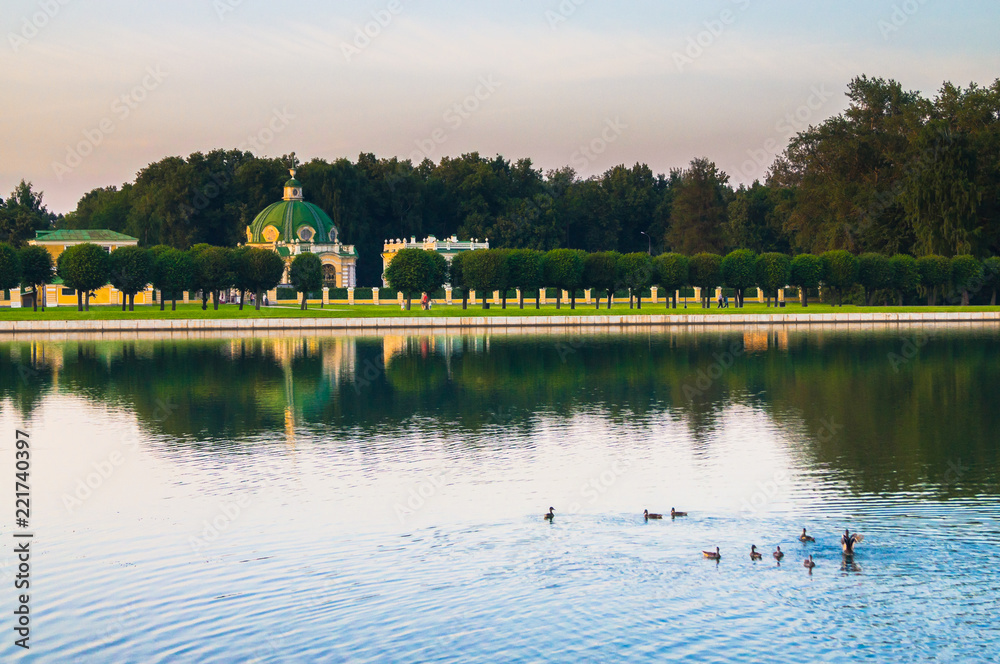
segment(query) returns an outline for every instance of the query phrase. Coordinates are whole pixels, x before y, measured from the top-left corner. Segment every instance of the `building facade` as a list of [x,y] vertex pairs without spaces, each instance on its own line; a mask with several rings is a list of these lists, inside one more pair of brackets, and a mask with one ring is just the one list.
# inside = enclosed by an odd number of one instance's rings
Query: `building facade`
[[285,260],[286,266],[283,282],[288,285],[290,265],[296,256],[306,253],[312,253],[318,256],[323,264],[324,280],[338,288],[356,287],[356,268],[358,256],[354,246],[339,243],[339,230],[329,216],[318,206],[304,201],[302,184],[295,178],[294,168],[290,179],[285,183],[283,200],[271,205],[261,212],[246,229],[247,245],[274,250]]
[[482,249],[489,249],[488,238],[480,242],[475,239],[467,241],[459,241],[456,235],[444,240],[439,240],[432,234],[420,242],[414,236],[409,240],[401,239],[385,240],[382,257],[383,263],[382,282],[384,287],[388,287],[388,283],[385,278],[385,270],[397,253],[403,249],[421,249],[440,253],[450,265],[454,257],[460,253]]

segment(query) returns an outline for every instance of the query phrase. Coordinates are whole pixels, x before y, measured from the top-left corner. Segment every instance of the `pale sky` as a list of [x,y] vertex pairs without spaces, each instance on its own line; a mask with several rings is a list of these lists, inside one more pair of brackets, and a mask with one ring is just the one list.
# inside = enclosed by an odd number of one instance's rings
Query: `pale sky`
[[264,157],[295,151],[301,160],[355,158],[361,152],[405,158],[453,156],[472,151],[514,159],[528,157],[545,170],[571,164],[586,177],[620,164],[646,163],[658,173],[702,156],[712,159],[738,183],[761,177],[792,132],[844,110],[846,84],[857,74],[897,79],[906,87],[932,96],[942,82],[990,84],[1000,76],[1000,3],[996,0],[910,0],[821,3],[786,0],[716,0],[712,2],[575,0],[525,1],[376,0],[361,2],[234,0],[177,0],[155,3],[118,0],[3,0],[0,60],[0,193],[4,198],[22,178],[33,182],[53,212],[71,212],[80,196],[93,188],[131,181],[139,169],[166,156],[240,146]]

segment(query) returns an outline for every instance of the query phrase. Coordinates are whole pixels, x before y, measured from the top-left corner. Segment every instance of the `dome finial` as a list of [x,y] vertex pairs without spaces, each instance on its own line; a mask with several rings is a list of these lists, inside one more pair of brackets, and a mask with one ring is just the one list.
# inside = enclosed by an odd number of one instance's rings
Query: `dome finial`
[[295,178],[296,174],[296,170],[295,168],[291,168],[290,170],[290,174],[292,178]]

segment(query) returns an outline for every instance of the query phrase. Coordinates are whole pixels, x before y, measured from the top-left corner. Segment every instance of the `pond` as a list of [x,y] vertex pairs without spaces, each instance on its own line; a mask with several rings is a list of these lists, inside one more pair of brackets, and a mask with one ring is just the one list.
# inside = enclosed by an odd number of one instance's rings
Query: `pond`
[[[1000,649],[1000,627],[992,614],[1000,599],[1000,369],[997,325],[651,330],[592,334],[230,337],[0,340],[0,458],[7,460],[0,489],[13,495],[15,429],[31,434],[32,662],[130,662],[705,661],[990,660]],[[20,652],[11,633],[16,563],[10,534],[12,516],[3,523],[3,661]],[[853,558],[845,560],[838,540],[845,528],[865,534]],[[701,554],[717,546],[723,557],[716,563]],[[750,561],[751,544],[763,551],[763,561]],[[787,554],[780,565],[771,555],[778,545]],[[810,553],[818,565],[810,572],[802,564]],[[645,521],[644,508],[668,518]],[[804,527],[817,541],[799,542]],[[672,506],[689,516],[670,519]]]

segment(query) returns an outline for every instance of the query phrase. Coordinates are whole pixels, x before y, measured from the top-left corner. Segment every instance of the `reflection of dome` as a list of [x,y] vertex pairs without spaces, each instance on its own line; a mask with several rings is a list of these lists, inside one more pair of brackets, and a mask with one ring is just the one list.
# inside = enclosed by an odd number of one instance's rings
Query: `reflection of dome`
[[301,242],[327,244],[338,243],[338,230],[329,216],[318,206],[304,201],[302,185],[295,177],[295,171],[292,169],[292,178],[285,183],[283,200],[268,207],[260,213],[250,225],[248,231],[248,240],[252,243],[270,243],[277,242],[290,243]]

